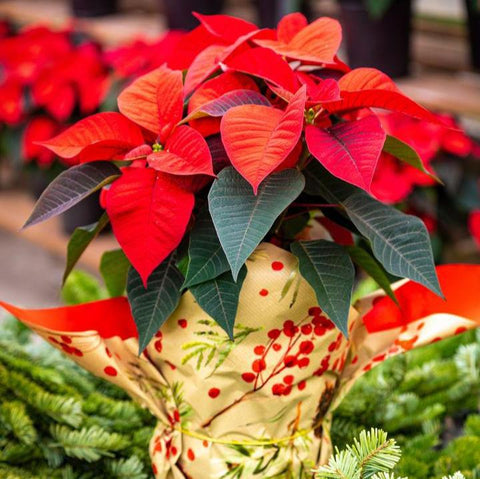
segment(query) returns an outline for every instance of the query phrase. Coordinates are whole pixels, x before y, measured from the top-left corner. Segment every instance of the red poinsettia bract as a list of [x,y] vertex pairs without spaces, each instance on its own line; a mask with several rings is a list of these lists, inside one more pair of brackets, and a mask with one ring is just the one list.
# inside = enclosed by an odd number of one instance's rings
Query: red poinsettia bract
[[205,137],[220,132],[222,145],[230,163],[250,184],[255,195],[262,182],[272,173],[287,168],[304,168],[309,161],[318,161],[333,175],[369,192],[386,135],[378,116],[370,108],[393,110],[423,120],[439,122],[438,118],[402,94],[390,78],[377,70],[369,68],[350,69],[336,57],[342,34],[339,25],[334,19],[322,18],[310,24],[298,13],[283,18],[276,30],[261,30],[251,23],[230,17],[196,15],[201,24],[191,32],[177,39],[166,64],[138,78],[122,92],[118,99],[119,113],[100,113],[82,120],[58,136],[42,144],[58,155],[78,163],[100,160],[118,160],[129,161],[106,194],[105,205],[118,241],[145,284],[150,274],[180,243],[189,223],[197,189],[214,177],[212,155]]
[[175,176],[213,175],[212,159],[205,139],[192,127],[185,125],[176,126],[182,118],[183,106],[183,88],[181,72],[162,67],[139,78],[123,91],[118,100],[119,108],[122,113],[100,113],[82,120],[61,134],[42,144],[61,156],[80,163],[98,160],[135,159],[133,166],[124,168],[122,176],[112,185],[106,196],[106,208],[115,234],[126,255],[140,274],[145,284],[150,274],[170,253],[180,242],[187,226],[194,204],[194,194],[185,187],[188,183],[175,181]]

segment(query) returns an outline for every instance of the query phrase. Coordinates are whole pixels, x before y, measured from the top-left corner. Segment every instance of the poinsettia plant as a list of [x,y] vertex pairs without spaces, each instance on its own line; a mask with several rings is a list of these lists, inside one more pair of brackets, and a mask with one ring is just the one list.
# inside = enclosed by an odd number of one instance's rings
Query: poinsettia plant
[[[321,18],[310,24],[299,12],[284,16],[276,29],[259,29],[253,24],[233,17],[196,15],[201,25],[178,40],[165,64],[133,81],[118,97],[118,112],[99,113],[82,120],[41,145],[75,165],[58,177],[44,192],[25,226],[29,226],[61,213],[101,187],[105,214],[97,224],[76,231],[69,243],[66,276],[90,242],[109,220],[121,249],[104,255],[101,266],[112,294],[123,294],[125,286],[138,331],[141,352],[177,305],[187,287],[200,306],[231,335],[248,257],[263,240],[291,250],[298,259],[298,270],[311,285],[321,307],[345,335],[355,272],[354,263],[365,270],[392,296],[390,277],[407,277],[441,295],[426,228],[420,219],[405,214],[371,196],[372,181],[383,151],[424,172],[425,166],[410,145],[386,133],[375,109],[386,109],[438,124],[440,119],[401,93],[389,77],[372,68],[351,69],[336,56],[342,38],[341,27],[335,19]],[[323,213],[321,236],[309,228],[311,217]],[[272,268],[281,270],[284,265],[273,263]]]
[[[453,117],[446,115],[438,116],[445,125],[428,122],[396,113],[387,113],[380,116],[381,123],[386,132],[405,142],[417,152],[426,168],[425,173],[383,151],[372,182],[372,191],[375,197],[387,203],[395,204],[403,210],[419,216],[425,223],[432,237],[435,257],[442,262],[449,259],[455,261],[462,260],[469,255],[474,259],[480,246],[479,216],[480,202],[480,183],[478,183],[480,147],[462,128]],[[442,180],[443,185],[436,181],[435,174]]]
[[98,110],[105,99],[111,83],[111,76],[99,45],[93,41],[70,29],[54,30],[44,26],[34,26],[15,31],[7,31],[0,42],[0,126],[6,137],[6,144],[12,137],[14,144],[18,143],[17,138],[21,134],[21,152],[7,151],[13,157],[19,157],[26,163],[31,163],[44,169],[54,176],[63,166],[55,163],[55,154],[36,144],[57,134],[65,128],[65,123],[75,121]]

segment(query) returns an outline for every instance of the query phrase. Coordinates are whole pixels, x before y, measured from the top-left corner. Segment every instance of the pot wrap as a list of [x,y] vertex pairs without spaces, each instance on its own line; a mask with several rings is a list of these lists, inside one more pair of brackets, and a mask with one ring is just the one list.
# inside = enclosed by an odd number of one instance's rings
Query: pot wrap
[[388,357],[476,326],[480,323],[480,303],[476,297],[480,288],[480,267],[457,265],[437,268],[446,302],[414,283],[404,281],[395,286],[400,308],[379,292],[358,302],[350,311],[348,341],[334,326],[318,306],[312,288],[299,276],[295,256],[270,244],[261,244],[247,262],[248,273],[242,288],[234,332],[235,342],[229,341],[225,333],[196,303],[189,291],[184,294],[177,309],[139,357],[135,327],[126,298],[116,298],[83,305],[43,310],[24,310],[2,303],[4,307],[56,347],[62,350],[87,370],[121,387],[156,416],[159,422],[150,443],[153,470],[157,479],[302,478],[312,477],[311,468],[328,458],[331,451],[328,430],[331,412],[358,376]]

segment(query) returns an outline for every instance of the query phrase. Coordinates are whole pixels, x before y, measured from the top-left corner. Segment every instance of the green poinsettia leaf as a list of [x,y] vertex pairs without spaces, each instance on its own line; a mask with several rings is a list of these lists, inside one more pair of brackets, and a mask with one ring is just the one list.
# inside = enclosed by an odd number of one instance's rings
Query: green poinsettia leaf
[[346,248],[352,260],[368,274],[385,292],[394,302],[398,304],[397,300],[393,291],[391,288],[390,282],[386,273],[382,266],[365,250],[358,246],[347,246]]
[[127,294],[130,305],[139,336],[139,354],[143,351],[157,331],[177,307],[181,296],[181,287],[183,283],[183,276],[175,265],[175,256],[173,253],[159,265],[148,278],[147,288],[145,289],[141,278],[137,271],[132,267],[130,268],[127,279]]
[[337,179],[330,174],[320,165],[312,162],[306,174],[308,187],[310,193],[314,190],[328,201],[342,206],[352,222],[362,235],[369,240],[373,253],[376,258],[390,274],[410,279],[423,285],[438,295],[442,295],[436,272],[428,233],[424,224],[419,218],[405,214],[376,200],[361,190]]
[[209,208],[217,234],[231,268],[233,278],[236,280],[240,270],[249,256],[263,239],[283,210],[289,206],[302,192],[305,182],[303,175],[298,170],[288,169],[268,176],[259,186],[257,195],[255,195],[250,184],[233,168],[229,167],[222,170],[213,184],[208,196]]
[[411,279],[425,286],[437,294],[442,295],[435,268],[429,235],[423,222],[417,217],[405,214],[389,206],[383,204],[359,191],[351,195],[342,203],[346,209],[350,218],[360,231],[370,242],[374,255],[382,264],[385,269],[391,274]]
[[107,161],[95,161],[82,164],[69,168],[58,176],[49,185],[39,198],[32,213],[26,222],[24,228],[41,222],[66,211],[78,203],[83,199],[111,182],[122,174],[119,168],[112,163]]
[[316,240],[312,241],[300,241],[291,244],[291,252],[298,258],[300,272],[314,290],[319,305],[343,334],[348,336],[348,318],[354,281],[355,271],[351,260],[346,250],[338,244],[324,240]]
[[442,182],[438,177],[427,170],[417,152],[410,146],[406,143],[395,137],[387,135],[383,148],[383,151],[406,163],[424,173],[440,183]]
[[67,260],[62,282],[64,284],[69,275],[88,246],[98,235],[108,223],[109,219],[105,212],[96,223],[85,226],[77,227],[70,238],[67,248]]
[[190,235],[190,241],[188,251],[189,262],[184,284],[185,288],[208,281],[217,277],[229,270],[230,266],[220,243],[208,209],[204,209],[198,216]]
[[108,251],[103,254],[100,263],[100,271],[105,283],[105,285],[111,297],[120,296],[124,294],[126,286],[128,272],[130,267],[130,263],[122,249],[115,249],[117,250]]
[[201,308],[221,326],[232,340],[234,335],[234,327],[241,289],[243,283],[246,276],[246,267],[244,266],[240,271],[236,283],[234,280],[230,271],[228,271],[215,278],[200,284],[191,287],[190,291]]

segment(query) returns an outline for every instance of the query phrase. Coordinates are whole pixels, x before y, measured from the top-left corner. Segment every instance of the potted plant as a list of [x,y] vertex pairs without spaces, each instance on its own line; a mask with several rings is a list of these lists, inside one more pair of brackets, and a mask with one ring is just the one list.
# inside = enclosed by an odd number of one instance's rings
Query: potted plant
[[480,70],[480,5],[478,0],[465,0],[467,12],[467,17],[470,45],[471,65],[476,70]]
[[[419,156],[401,140],[386,134],[372,108],[386,108],[438,123],[438,118],[400,93],[388,76],[367,67],[351,70],[335,56],[341,40],[340,26],[334,19],[322,18],[309,25],[300,13],[283,18],[275,31],[258,29],[252,24],[232,17],[197,15],[202,25],[182,38],[168,63],[133,81],[118,97],[119,112],[100,113],[84,119],[42,145],[75,164],[47,187],[25,226],[31,226],[62,212],[101,188],[105,214],[95,227],[74,233],[68,249],[66,278],[85,249],[109,220],[121,249],[105,253],[100,266],[112,298],[70,307],[45,310],[23,310],[7,304],[2,305],[89,370],[124,388],[159,419],[150,449],[155,477],[309,477],[316,462],[326,460],[332,447],[328,438],[329,414],[356,377],[389,356],[478,325],[480,314],[474,298],[480,279],[478,266],[445,266],[435,271],[427,230],[421,221],[371,197],[372,179],[382,150],[423,169]],[[355,310],[349,306],[355,277],[354,262],[369,273],[384,290],[357,302]],[[391,275],[411,279],[391,288]],[[324,220],[314,225],[309,219],[322,215]]]
[[85,18],[96,17],[115,14],[118,8],[118,4],[117,0],[99,0],[95,1],[91,0],[71,0],[70,6],[71,12],[75,17]]
[[[104,100],[110,84],[109,74],[100,47],[93,42],[87,40],[77,44],[71,30],[55,31],[45,27],[31,27],[0,40],[0,63],[4,70],[3,89],[5,100],[3,110],[0,114],[0,119],[10,131],[22,130],[21,152],[14,154],[16,160],[21,159],[26,165],[27,183],[36,200],[50,181],[68,166],[68,162],[59,162],[53,153],[41,147],[36,143],[47,139],[60,132],[67,121],[73,122],[77,119],[97,111]],[[77,226],[85,225],[97,221],[102,212],[97,194],[86,199],[61,218],[64,232],[71,234]]]
[[345,31],[347,52],[349,63],[352,67],[366,66],[378,68],[392,77],[401,77],[409,74],[411,18],[412,0],[339,0],[342,25]]

